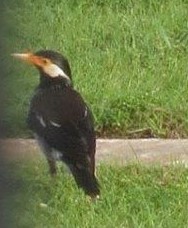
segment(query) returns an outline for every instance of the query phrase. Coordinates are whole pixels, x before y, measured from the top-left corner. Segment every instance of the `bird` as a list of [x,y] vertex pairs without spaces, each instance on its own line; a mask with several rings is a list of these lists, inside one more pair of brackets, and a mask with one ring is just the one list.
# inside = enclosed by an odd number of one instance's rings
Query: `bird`
[[82,189],[91,199],[95,199],[99,198],[100,192],[100,188],[98,180],[95,173],[96,134],[94,127],[94,117],[91,110],[82,97],[79,92],[74,89],[70,65],[66,57],[57,51],[49,50],[40,50],[36,52],[14,53],[11,55],[14,57],[24,61],[36,67],[39,72],[39,83],[34,91],[30,102],[27,119],[28,126],[32,131],[40,146],[47,160],[49,167],[49,171],[52,176],[56,175],[57,171],[56,165],[56,161],[61,161],[67,165],[71,172],[78,187]]

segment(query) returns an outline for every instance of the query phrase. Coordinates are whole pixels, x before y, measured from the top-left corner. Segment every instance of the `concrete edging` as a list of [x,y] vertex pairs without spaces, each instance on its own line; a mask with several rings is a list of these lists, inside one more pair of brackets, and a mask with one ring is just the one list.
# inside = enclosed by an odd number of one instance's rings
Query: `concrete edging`
[[[167,165],[171,163],[181,163],[188,167],[188,139],[128,139],[97,139],[97,146],[96,159],[97,163],[105,162],[106,163],[124,165],[130,162],[138,162],[146,164],[158,164]],[[3,155],[7,160],[11,159],[34,159],[43,154],[38,151],[40,150],[38,145],[34,139],[6,139],[0,140],[1,150]]]

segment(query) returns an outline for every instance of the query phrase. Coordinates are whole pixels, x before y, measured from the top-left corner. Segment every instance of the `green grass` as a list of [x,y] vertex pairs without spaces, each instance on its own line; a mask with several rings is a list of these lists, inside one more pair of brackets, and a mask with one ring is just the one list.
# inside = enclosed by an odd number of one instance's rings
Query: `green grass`
[[79,91],[90,105],[94,113],[96,121],[96,129],[99,136],[148,137],[154,136],[165,137],[186,137],[188,133],[188,107],[187,103],[188,93],[187,63],[188,55],[188,29],[187,18],[188,4],[186,0],[172,0],[162,1],[148,0],[131,1],[109,0],[99,1],[79,0],[64,1],[51,0],[47,2],[43,0],[12,0],[3,2],[1,16],[4,20],[4,27],[0,29],[2,42],[1,49],[1,63],[4,63],[5,71],[2,83],[5,93],[5,114],[3,120],[4,127],[8,128],[7,135],[12,136],[26,137],[30,136],[24,121],[26,116],[29,101],[33,88],[39,83],[36,70],[10,58],[9,53],[30,50],[34,51],[45,48],[57,50],[65,54],[69,59],[72,69],[75,88]]
[[72,177],[58,166],[59,171],[55,180],[52,180],[47,173],[47,164],[42,160],[36,161],[12,163],[9,170],[12,174],[13,179],[17,184],[17,188],[12,181],[13,193],[5,204],[9,216],[7,221],[14,227],[34,227],[38,228],[47,227],[68,227],[88,228],[99,227],[117,227],[136,228],[147,227],[145,228],[156,227],[183,228],[188,227],[188,219],[187,215],[188,207],[188,203],[187,199],[188,193],[188,169],[180,165],[176,166],[162,167],[157,166],[153,167],[148,167],[137,164],[128,165],[125,167],[116,167],[108,165],[101,165],[97,167],[97,172],[101,187],[101,199],[93,203],[88,200],[81,190],[77,189]]

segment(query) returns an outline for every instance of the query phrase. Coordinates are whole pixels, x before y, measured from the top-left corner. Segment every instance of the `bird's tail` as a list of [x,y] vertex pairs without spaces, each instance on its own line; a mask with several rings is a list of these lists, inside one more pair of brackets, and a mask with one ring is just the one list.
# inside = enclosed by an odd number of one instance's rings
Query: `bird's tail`
[[71,166],[70,168],[76,182],[79,188],[80,186],[88,196],[89,195],[91,198],[95,198],[98,197],[100,193],[100,189],[99,186],[98,181],[94,174],[92,174],[89,170],[82,166]]

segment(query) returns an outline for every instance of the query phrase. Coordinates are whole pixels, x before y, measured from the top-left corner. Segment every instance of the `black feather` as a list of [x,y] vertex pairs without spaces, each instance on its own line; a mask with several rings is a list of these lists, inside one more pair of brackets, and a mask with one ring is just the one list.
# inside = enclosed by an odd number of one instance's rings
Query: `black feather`
[[[73,89],[71,85],[66,83],[65,79],[61,77],[51,78],[40,70],[40,77],[42,78],[38,87],[35,91],[33,98],[31,100],[28,116],[28,125],[33,131],[43,142],[44,149],[49,151],[45,152],[50,166],[50,170],[56,171],[52,154],[53,149],[61,153],[61,160],[65,162],[69,167],[73,175],[78,186],[83,188],[86,194],[93,196],[99,195],[99,185],[95,175],[95,153],[96,143],[94,127],[94,119],[91,111],[79,93]],[[56,64],[63,69],[66,74],[71,77],[71,71],[67,60],[59,54],[49,51],[40,51],[35,54],[49,58]]]

